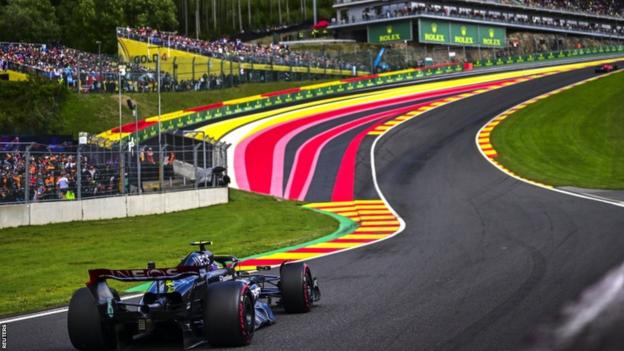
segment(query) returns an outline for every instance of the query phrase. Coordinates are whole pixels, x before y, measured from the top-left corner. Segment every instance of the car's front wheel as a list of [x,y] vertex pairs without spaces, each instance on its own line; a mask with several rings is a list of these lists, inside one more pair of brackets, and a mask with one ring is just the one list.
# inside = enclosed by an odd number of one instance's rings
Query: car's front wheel
[[292,263],[283,265],[280,269],[280,279],[281,301],[284,308],[287,313],[305,313],[310,311],[314,300],[314,284],[310,269],[305,263]]

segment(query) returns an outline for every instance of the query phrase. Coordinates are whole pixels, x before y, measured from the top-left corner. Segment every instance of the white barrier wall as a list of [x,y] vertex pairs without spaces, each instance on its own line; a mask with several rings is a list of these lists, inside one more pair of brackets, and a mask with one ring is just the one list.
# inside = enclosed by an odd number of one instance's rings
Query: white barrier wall
[[107,219],[166,213],[179,211],[225,203],[229,201],[227,188],[210,188],[204,189],[143,195],[110,197],[77,201],[65,201],[10,205],[0,205],[0,229],[28,225],[37,225],[85,220],[92,220]]

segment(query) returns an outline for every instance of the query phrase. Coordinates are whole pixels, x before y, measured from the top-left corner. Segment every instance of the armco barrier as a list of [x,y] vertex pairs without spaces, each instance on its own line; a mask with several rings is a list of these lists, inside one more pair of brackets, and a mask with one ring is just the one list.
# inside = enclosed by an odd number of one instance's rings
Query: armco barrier
[[85,220],[96,220],[129,217],[140,215],[159,214],[179,211],[219,204],[228,203],[228,188],[208,188],[204,189],[157,194],[111,197],[76,201],[44,202],[27,204],[7,205],[2,206],[0,213],[0,229],[28,225],[40,225]]

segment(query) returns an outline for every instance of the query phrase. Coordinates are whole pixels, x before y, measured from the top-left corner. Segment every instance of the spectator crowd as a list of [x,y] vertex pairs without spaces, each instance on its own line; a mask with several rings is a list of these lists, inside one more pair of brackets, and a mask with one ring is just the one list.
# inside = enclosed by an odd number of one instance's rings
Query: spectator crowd
[[[275,73],[278,77],[273,77],[272,72],[261,70],[243,70],[237,63],[247,62],[282,65],[302,65],[314,68],[323,67],[352,70],[353,65],[323,56],[315,56],[310,53],[290,51],[286,46],[273,44],[265,45],[244,43],[240,40],[221,39],[216,41],[197,40],[171,33],[163,32],[148,28],[123,28],[118,30],[118,34],[134,39],[217,58],[221,58],[235,62],[232,69],[225,69],[219,74],[198,74],[190,79],[178,79],[174,66],[174,73],[162,72],[161,90],[166,91],[182,91],[216,89],[234,86],[247,81],[261,82],[275,80],[312,79],[303,73],[281,72]],[[81,92],[101,92],[114,93],[118,91],[119,79],[118,72],[119,60],[106,55],[100,55],[56,45],[17,43],[0,43],[0,69],[5,70],[9,69],[34,74],[57,81]],[[126,67],[126,75],[122,77],[122,92],[155,92],[158,86],[157,73],[149,70],[137,62],[123,63]],[[188,77],[190,72],[183,72]]]
[[624,3],[620,0],[501,0],[500,2],[505,4],[516,5],[539,8],[546,8],[556,10],[568,11],[586,13],[603,16],[620,17],[624,17]]
[[337,58],[331,58],[325,55],[317,55],[307,51],[293,51],[287,45],[273,44],[246,43],[238,39],[223,38],[215,41],[208,41],[190,38],[171,32],[165,32],[147,27],[141,28],[118,28],[117,35],[174,49],[196,53],[201,55],[240,62],[297,66],[328,67],[350,70],[354,66]]
[[[94,91],[105,91],[108,83],[116,80],[119,61],[108,56],[94,54],[58,45],[35,44],[25,43],[0,43],[0,69],[5,70],[9,69],[38,75],[45,78],[56,80],[71,87],[77,88],[81,86],[83,92]],[[148,71],[138,65],[133,64],[127,69],[144,76]]]
[[[12,148],[5,145],[0,152],[0,203],[28,201],[63,200],[75,200],[78,183],[78,170],[76,153],[66,152],[51,152],[35,151],[28,153],[18,148]],[[90,162],[89,157],[81,155],[81,192],[83,197],[103,196],[117,193],[118,181],[112,163],[101,168]],[[29,187],[28,196],[26,190],[26,181]]]

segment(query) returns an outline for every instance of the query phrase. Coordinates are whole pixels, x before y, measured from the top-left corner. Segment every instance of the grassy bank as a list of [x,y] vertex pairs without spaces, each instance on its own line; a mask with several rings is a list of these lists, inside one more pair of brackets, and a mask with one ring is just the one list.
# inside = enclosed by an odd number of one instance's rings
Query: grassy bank
[[230,203],[221,205],[169,214],[100,221],[88,221],[0,230],[0,247],[3,253],[0,259],[0,275],[3,279],[0,295],[0,315],[28,311],[67,303],[73,291],[82,286],[87,279],[87,270],[91,268],[143,268],[148,260],[154,260],[158,266],[175,266],[183,256],[191,250],[190,241],[202,239],[214,241],[213,251],[217,254],[232,254],[241,257],[310,240],[333,232],[338,224],[330,217],[300,208],[295,202],[277,200],[271,197],[230,190]]
[[492,137],[494,147],[499,153],[498,161],[523,177],[557,186],[572,186],[602,189],[624,189],[624,105],[621,100],[624,95],[624,71],[571,89],[535,103],[516,113],[495,128]]
[[[60,116],[62,124],[58,131],[51,131],[51,134],[71,134],[76,136],[79,131],[85,131],[91,133],[98,133],[119,125],[119,105],[118,94],[71,94],[67,100],[61,105]],[[186,108],[232,99],[312,84],[318,81],[252,83],[240,85],[236,87],[218,90],[161,93],[161,99],[162,113],[171,112]],[[122,110],[124,123],[132,121],[131,113],[126,104],[127,97],[135,100],[139,107],[140,118],[158,115],[158,97],[156,93],[134,93],[122,95]]]

